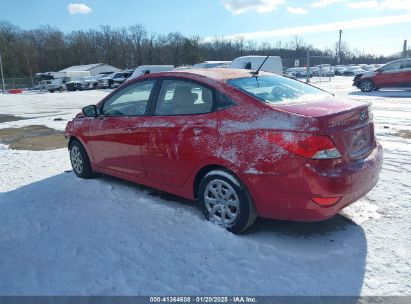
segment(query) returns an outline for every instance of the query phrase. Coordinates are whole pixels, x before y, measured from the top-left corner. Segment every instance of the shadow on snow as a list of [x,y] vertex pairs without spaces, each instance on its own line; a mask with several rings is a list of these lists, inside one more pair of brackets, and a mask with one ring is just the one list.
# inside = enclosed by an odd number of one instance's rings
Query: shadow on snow
[[363,229],[341,214],[321,223],[300,223],[261,219],[245,234],[236,236],[206,221],[203,217],[198,204],[158,191],[113,178],[104,176],[91,180],[82,180],[75,177],[73,173],[63,173],[11,191],[0,194],[0,278],[0,295],[9,295],[174,295],[359,295],[363,284],[367,250],[367,243]]

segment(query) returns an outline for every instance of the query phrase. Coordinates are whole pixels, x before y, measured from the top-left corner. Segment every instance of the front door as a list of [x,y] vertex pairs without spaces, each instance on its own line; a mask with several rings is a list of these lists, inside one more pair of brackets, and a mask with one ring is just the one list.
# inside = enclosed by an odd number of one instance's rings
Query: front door
[[398,87],[400,83],[400,78],[402,70],[402,61],[397,61],[380,68],[379,70],[375,76],[372,79],[376,87]]
[[141,132],[141,128],[146,120],[146,113],[155,82],[154,80],[148,80],[127,86],[105,101],[100,110],[101,115],[95,118],[89,130],[89,140],[95,165],[99,168],[133,176],[144,177],[146,173],[141,153],[142,149],[143,136]]

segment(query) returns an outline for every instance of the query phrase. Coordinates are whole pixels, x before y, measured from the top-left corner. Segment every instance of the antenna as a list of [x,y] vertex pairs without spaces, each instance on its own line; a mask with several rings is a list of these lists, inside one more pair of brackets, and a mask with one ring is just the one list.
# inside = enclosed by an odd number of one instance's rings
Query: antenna
[[257,70],[255,72],[251,72],[251,73],[253,76],[254,77],[259,74],[259,72],[262,67],[270,56],[269,54],[264,60]]

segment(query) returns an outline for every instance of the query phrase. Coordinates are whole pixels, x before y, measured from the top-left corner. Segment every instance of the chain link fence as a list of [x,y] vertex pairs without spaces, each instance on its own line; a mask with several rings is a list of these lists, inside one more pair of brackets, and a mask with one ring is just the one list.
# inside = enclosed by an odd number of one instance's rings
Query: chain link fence
[[[36,81],[30,77],[20,77],[16,78],[5,78],[4,81],[4,86],[5,84],[4,90],[6,91],[14,89],[31,89],[37,85],[38,85],[37,81]],[[2,88],[3,90],[1,80],[0,82],[0,92]]]
[[335,75],[334,71],[333,62],[333,58],[330,56],[312,56],[307,53],[307,57],[299,58],[283,58],[282,60],[284,71],[284,73],[297,78],[302,81],[310,82],[314,82],[331,81],[331,77]]

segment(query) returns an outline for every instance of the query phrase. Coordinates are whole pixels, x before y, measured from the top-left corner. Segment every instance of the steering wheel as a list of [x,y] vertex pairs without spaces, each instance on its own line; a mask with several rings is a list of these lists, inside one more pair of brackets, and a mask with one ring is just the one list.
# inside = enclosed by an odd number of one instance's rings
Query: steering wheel
[[110,108],[104,111],[105,116],[106,115],[113,116],[122,116],[123,114],[122,112],[114,108]]
[[144,115],[147,107],[147,104],[141,103],[137,103],[136,108],[136,114],[139,115]]

